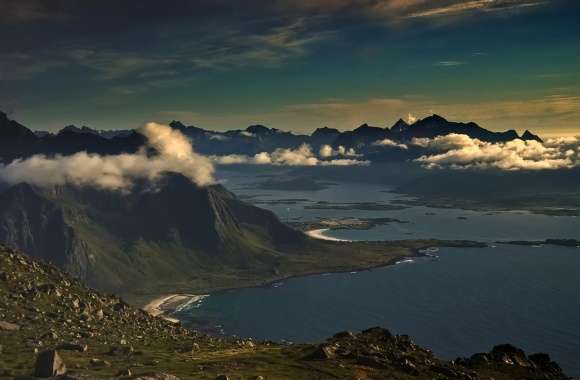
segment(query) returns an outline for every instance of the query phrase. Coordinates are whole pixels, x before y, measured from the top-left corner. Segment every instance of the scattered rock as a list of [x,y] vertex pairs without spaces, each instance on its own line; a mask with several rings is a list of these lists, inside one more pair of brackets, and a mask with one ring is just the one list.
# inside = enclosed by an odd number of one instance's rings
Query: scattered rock
[[131,376],[132,374],[131,370],[129,369],[124,369],[119,371],[116,376],[119,377],[124,377]]
[[88,349],[88,345],[84,344],[68,343],[69,342],[65,343],[61,343],[57,348],[59,350],[75,351],[82,352],[86,352]]
[[20,328],[20,326],[16,324],[7,322],[5,321],[0,321],[0,331],[18,331]]
[[131,380],[180,380],[179,378],[173,375],[162,373],[155,373],[151,372],[153,373],[146,373],[130,377]]
[[96,367],[110,367],[111,365],[111,363],[105,360],[104,360],[97,358],[92,358],[90,361],[91,366]]
[[315,359],[321,360],[325,360],[332,359],[336,357],[336,353],[337,347],[333,345],[327,344],[322,344],[318,346],[318,348],[311,354],[310,358]]

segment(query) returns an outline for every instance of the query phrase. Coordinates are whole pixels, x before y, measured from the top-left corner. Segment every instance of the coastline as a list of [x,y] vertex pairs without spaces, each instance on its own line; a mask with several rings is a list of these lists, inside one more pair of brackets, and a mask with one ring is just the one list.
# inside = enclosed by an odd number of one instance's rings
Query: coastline
[[171,294],[158,297],[152,300],[144,306],[143,305],[142,310],[153,316],[160,317],[172,323],[180,323],[180,321],[176,318],[171,317],[170,315],[181,308],[191,303],[194,303],[199,301],[208,296],[206,295],[199,295],[191,294],[177,293],[175,294]]
[[[399,264],[404,260],[431,256],[429,249],[443,247],[453,247],[453,245],[439,244],[435,244],[429,247],[424,247],[411,249],[411,253],[392,257],[389,260],[371,265],[347,267],[324,270],[316,270],[272,278],[260,282],[244,284],[240,286],[221,288],[213,290],[203,290],[201,295],[197,294],[182,293],[168,294],[154,298],[141,308],[143,310],[154,316],[159,316],[174,323],[181,323],[178,319],[170,317],[173,313],[188,304],[197,302],[210,295],[237,289],[267,287],[290,279],[338,273],[363,272]],[[317,232],[311,236],[308,231],[305,233],[314,238],[322,240],[328,240],[333,238],[322,235],[321,230],[313,230]],[[472,248],[481,247],[487,247],[487,243],[465,245]],[[352,240],[338,240],[338,242],[346,243],[353,242]]]
[[[238,289],[268,287],[281,282],[292,279],[312,276],[369,271],[376,269],[397,265],[401,260],[418,258],[427,256],[421,249],[417,249],[410,255],[403,255],[395,257],[388,261],[370,266],[354,267],[334,270],[314,271],[290,275],[268,280],[260,283],[250,284],[234,287],[224,288],[209,292],[204,295],[182,294],[173,294],[155,298],[140,309],[154,316],[158,316],[174,323],[181,323],[177,318],[170,317],[172,314],[189,303],[196,302],[211,295]],[[176,297],[184,297],[176,303],[174,299]]]
[[341,242],[352,242],[352,240],[341,239],[328,236],[324,235],[324,232],[331,230],[328,228],[324,228],[322,229],[317,229],[306,231],[304,233],[313,238],[323,240]]

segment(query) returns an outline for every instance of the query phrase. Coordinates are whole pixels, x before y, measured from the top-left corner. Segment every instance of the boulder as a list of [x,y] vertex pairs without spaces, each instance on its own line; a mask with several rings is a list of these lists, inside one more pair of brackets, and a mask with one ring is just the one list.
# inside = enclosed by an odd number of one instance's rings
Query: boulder
[[65,342],[66,343],[62,343],[56,348],[59,350],[76,351],[81,352],[85,352],[88,350],[88,346],[85,344],[81,344]]
[[329,344],[322,344],[318,346],[318,347],[310,356],[311,359],[324,360],[332,359],[336,357],[336,352],[337,348],[335,345]]
[[67,371],[66,366],[58,354],[57,350],[48,350],[40,353],[37,358],[35,368],[35,376],[44,378],[64,375]]
[[130,377],[131,380],[180,380],[179,378],[173,375],[163,373],[149,372],[151,373],[146,373]]
[[4,321],[0,321],[0,331],[18,331],[20,328],[20,326],[16,324],[11,323]]

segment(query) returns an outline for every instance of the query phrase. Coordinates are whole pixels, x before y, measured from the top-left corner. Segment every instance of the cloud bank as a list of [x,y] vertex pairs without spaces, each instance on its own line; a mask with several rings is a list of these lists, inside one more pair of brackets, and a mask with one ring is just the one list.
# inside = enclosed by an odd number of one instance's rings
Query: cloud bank
[[484,142],[465,135],[454,134],[428,139],[424,138],[414,139],[412,143],[427,149],[432,152],[415,159],[427,168],[441,168],[445,167],[457,169],[476,168],[495,168],[503,170],[535,170],[572,168],[580,165],[580,137],[570,137],[550,139],[543,143],[535,141],[512,140],[507,142],[495,143]]
[[147,145],[159,152],[155,155],[149,155],[144,148],[133,154],[124,154],[104,156],[82,152],[67,156],[48,157],[44,155],[35,155],[27,159],[18,159],[7,165],[0,165],[0,180],[9,184],[24,182],[35,185],[48,186],[68,184],[93,186],[104,189],[127,191],[133,186],[135,180],[144,179],[154,182],[161,178],[163,174],[170,172],[182,174],[199,186],[204,186],[214,182],[213,174],[214,170],[212,162],[206,157],[195,153],[190,142],[182,133],[167,126],[155,123],[149,123],[139,131],[147,138]]
[[268,165],[289,166],[340,166],[367,165],[371,162],[349,158],[343,158],[327,159],[338,155],[356,157],[356,152],[352,149],[347,149],[340,147],[335,150],[329,146],[323,146],[320,151],[318,158],[314,153],[310,145],[306,144],[302,144],[299,148],[295,149],[283,148],[279,148],[270,153],[268,152],[262,152],[252,156],[242,155],[210,156],[210,159],[214,162],[221,165],[242,164]]

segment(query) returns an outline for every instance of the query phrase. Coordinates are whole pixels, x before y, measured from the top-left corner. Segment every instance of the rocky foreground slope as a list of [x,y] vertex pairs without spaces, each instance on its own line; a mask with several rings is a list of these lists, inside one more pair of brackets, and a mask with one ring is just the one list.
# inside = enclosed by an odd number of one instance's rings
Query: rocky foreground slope
[[410,379],[547,379],[568,379],[546,353],[529,355],[510,345],[495,346],[491,352],[453,361],[439,360],[430,351],[415,345],[409,337],[394,335],[382,328],[372,328],[357,334],[347,332],[339,333],[320,345],[302,344],[289,345],[231,338],[214,338],[176,325],[131,307],[117,297],[92,291],[54,267],[35,260],[0,246],[0,378],[32,378],[55,377],[73,379],[123,378],[130,379]]

